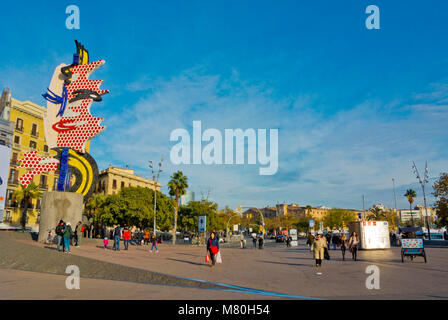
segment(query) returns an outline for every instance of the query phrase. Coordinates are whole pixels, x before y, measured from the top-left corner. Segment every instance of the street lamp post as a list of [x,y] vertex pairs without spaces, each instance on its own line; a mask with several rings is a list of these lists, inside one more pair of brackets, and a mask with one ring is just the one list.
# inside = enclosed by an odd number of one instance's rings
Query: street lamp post
[[397,207],[397,202],[395,188],[395,180],[396,179],[392,178],[393,183],[394,199],[395,205],[396,221],[396,226],[398,230],[399,224],[399,219]]
[[424,174],[423,181],[422,180],[419,173],[414,161],[413,160],[413,165],[414,173],[419,181],[420,184],[422,188],[424,199],[424,203],[426,216],[425,219],[427,227],[428,233],[428,239],[431,240],[430,225],[429,225],[427,209],[426,200],[425,188],[425,184],[428,183],[428,170],[427,161],[425,165],[425,170]]
[[154,185],[154,213],[153,226],[154,234],[157,238],[156,231],[156,191],[157,185],[159,178],[160,172],[162,172],[161,168],[163,160],[163,156],[162,155],[161,160],[158,164],[158,167],[157,176],[154,170],[154,168],[152,160],[149,161],[149,166],[152,170],[153,179]]
[[226,236],[228,242],[229,239],[229,226],[230,220],[234,217],[239,216],[238,214],[236,215],[234,215],[230,217],[227,223],[226,228]]

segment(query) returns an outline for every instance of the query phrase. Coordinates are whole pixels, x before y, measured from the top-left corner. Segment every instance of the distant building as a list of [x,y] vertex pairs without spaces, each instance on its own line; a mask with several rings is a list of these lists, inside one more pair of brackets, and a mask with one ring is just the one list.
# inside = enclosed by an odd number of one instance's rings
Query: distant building
[[[134,169],[126,168],[110,167],[106,169],[99,172],[99,176],[97,185],[95,193],[100,193],[106,195],[116,194],[122,189],[126,187],[139,187],[148,188],[154,190],[155,185],[153,180],[148,179],[138,176],[134,174]],[[160,183],[157,183],[156,189],[160,192],[161,185]]]
[[414,222],[417,221],[421,221],[422,223],[426,223],[426,212],[427,212],[429,223],[433,223],[436,218],[436,210],[432,208],[428,207],[426,208],[422,205],[416,205],[413,210],[405,209],[400,209],[399,211],[401,220],[403,223],[408,222],[414,220]]
[[180,199],[180,204],[183,205],[188,205],[189,202],[194,201],[195,201],[195,193],[191,191],[187,191],[186,194],[181,196]]

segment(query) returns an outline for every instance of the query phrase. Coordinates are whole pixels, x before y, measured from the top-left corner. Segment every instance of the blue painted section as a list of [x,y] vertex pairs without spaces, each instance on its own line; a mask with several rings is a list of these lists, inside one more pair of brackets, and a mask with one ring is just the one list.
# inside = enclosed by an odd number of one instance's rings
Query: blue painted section
[[204,283],[212,284],[221,286],[230,288],[229,289],[207,288],[212,290],[244,293],[262,295],[267,296],[271,296],[285,298],[301,299],[314,300],[326,300],[321,298],[302,296],[293,295],[269,291],[250,288],[232,285],[216,282],[212,282],[204,280],[197,279],[177,276],[175,277],[179,278]]
[[66,191],[66,178],[68,170],[68,166],[69,148],[65,146],[62,150],[60,164],[60,171],[57,188],[57,191],[63,192]]

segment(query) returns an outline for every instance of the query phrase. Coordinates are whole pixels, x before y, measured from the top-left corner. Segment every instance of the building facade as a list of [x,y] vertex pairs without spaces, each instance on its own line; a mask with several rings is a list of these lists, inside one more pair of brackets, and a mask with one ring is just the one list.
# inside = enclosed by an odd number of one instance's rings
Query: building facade
[[[126,187],[139,187],[148,188],[154,190],[155,184],[153,180],[148,179],[138,176],[134,174],[134,169],[126,168],[110,167],[106,169],[99,172],[99,176],[97,185],[96,189],[96,193],[107,195],[116,194],[122,189]],[[156,188],[157,191],[160,191],[161,185],[160,183],[157,183]]]
[[[15,225],[20,225],[21,207],[25,204],[17,202],[14,198],[14,191],[20,189],[19,177],[27,172],[27,169],[22,168],[18,169],[16,167],[19,163],[19,159],[27,152],[37,150],[39,155],[52,157],[56,155],[56,151],[51,151],[46,144],[43,119],[46,109],[30,101],[21,101],[11,98],[8,106],[7,104],[2,113],[2,120],[12,122],[13,128],[11,150],[11,154],[5,208],[3,221]],[[43,191],[52,191],[56,189],[58,174],[53,172],[33,176],[33,182]],[[34,227],[38,225],[39,219],[41,199],[33,199],[29,207],[27,216],[28,216],[27,226]]]

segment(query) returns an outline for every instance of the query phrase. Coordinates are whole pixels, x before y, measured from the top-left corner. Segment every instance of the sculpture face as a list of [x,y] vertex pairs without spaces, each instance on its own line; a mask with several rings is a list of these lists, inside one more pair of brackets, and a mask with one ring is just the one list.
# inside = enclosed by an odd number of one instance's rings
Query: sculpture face
[[[102,101],[102,96],[110,91],[100,89],[103,80],[90,80],[89,76],[97,69],[104,64],[104,59],[89,63],[89,53],[79,42],[75,41],[77,49],[71,65],[61,64],[54,71],[47,93],[43,95],[47,102],[47,111],[44,117],[44,122],[46,142],[49,147],[56,150],[58,154],[55,158],[45,157],[37,157],[37,151],[28,152],[20,160],[20,168],[32,169],[18,179],[25,188],[32,180],[34,175],[59,169],[60,173],[58,185],[58,191],[66,191],[83,193],[85,202],[93,191],[95,187],[98,175],[98,170],[95,160],[85,151],[86,145],[89,140],[105,130],[105,127],[100,125],[103,119],[93,116],[90,110],[92,103]],[[74,174],[75,182],[68,186],[66,177],[69,171]]]

